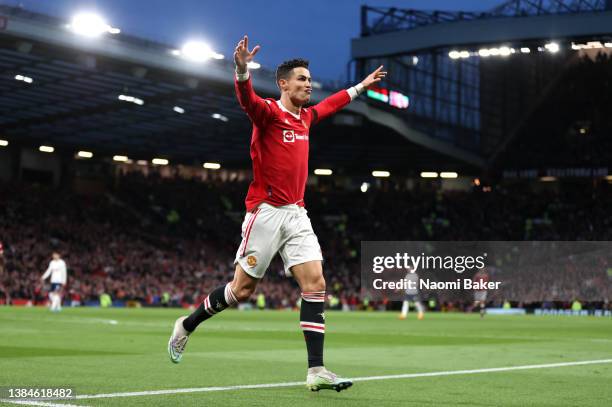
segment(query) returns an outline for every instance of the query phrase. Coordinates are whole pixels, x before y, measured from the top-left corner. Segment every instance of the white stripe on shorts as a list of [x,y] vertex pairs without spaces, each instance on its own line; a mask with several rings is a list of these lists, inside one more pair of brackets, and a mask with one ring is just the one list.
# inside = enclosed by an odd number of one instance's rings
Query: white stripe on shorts
[[261,208],[257,208],[257,209],[253,214],[245,230],[244,242],[244,246],[242,250],[242,256],[244,256],[245,255],[247,246],[251,231],[253,225],[256,217],[261,210]]

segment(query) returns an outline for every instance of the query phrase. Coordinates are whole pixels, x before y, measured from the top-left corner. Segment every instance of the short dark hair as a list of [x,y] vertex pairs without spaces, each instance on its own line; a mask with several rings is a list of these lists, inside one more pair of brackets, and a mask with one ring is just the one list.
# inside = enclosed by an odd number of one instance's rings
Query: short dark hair
[[277,67],[276,72],[276,79],[277,83],[282,79],[288,79],[291,72],[294,68],[301,67],[308,69],[309,65],[309,61],[304,59],[298,58],[299,59],[294,59],[286,61],[282,63]]

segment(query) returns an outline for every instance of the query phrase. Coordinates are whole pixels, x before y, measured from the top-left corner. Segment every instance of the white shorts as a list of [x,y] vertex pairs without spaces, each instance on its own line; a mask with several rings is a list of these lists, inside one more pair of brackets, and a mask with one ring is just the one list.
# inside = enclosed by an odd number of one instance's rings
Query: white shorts
[[286,276],[291,276],[290,268],[295,265],[317,260],[323,261],[321,249],[317,238],[314,232],[305,208],[294,205],[275,207],[266,203],[261,203],[257,209],[246,214],[242,227],[242,241],[237,251],[234,264],[238,264],[251,276],[259,279],[263,277],[273,257],[279,252],[283,261]]
[[477,302],[485,302],[487,298],[487,291],[485,290],[478,290],[474,292],[474,301]]

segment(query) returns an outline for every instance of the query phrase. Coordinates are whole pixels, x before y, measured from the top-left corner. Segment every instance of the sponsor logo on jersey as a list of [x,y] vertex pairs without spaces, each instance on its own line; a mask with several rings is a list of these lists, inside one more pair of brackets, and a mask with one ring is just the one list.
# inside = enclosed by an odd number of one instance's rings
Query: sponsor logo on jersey
[[255,256],[250,255],[250,256],[247,257],[247,263],[249,267],[255,267],[257,264],[257,260]]
[[296,139],[297,140],[302,140],[306,141],[310,140],[308,135],[297,134],[292,130],[283,130],[283,142],[288,143],[294,143]]
[[295,135],[293,130],[283,130],[283,141],[286,143],[291,143],[295,142]]

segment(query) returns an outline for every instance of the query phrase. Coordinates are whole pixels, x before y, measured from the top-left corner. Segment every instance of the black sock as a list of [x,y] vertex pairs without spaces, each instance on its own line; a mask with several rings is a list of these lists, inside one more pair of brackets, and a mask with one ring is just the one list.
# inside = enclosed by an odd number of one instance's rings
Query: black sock
[[300,324],[305,338],[308,356],[308,368],[312,367],[323,366],[323,354],[325,326],[324,315],[324,308],[325,290],[318,292],[303,292],[302,297],[300,317]]
[[183,321],[183,327],[189,332],[193,332],[199,324],[211,317],[217,313],[238,302],[230,286],[230,282],[227,285],[219,287],[212,291],[192,314]]

